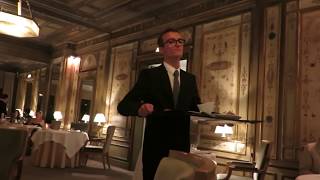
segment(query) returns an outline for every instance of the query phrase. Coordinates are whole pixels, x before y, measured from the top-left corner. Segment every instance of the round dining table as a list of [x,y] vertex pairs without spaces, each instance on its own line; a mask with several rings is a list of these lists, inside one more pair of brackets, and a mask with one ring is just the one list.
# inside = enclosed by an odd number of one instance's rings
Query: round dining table
[[296,180],[320,180],[320,174],[303,174],[305,175],[299,175],[297,178],[296,176]]
[[79,167],[80,163],[79,154],[80,149],[84,146],[87,140],[89,139],[87,133],[72,130],[68,131],[61,130],[45,129],[41,129],[33,134],[31,139],[33,143],[32,152],[32,156],[34,165],[37,166],[42,167],[59,168],[72,167],[70,168]]

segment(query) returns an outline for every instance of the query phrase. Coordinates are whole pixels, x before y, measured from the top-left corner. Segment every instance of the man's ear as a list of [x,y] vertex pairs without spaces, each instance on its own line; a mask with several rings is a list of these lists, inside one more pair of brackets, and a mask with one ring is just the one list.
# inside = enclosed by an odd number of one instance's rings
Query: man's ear
[[163,47],[159,47],[159,53],[162,54],[163,54]]

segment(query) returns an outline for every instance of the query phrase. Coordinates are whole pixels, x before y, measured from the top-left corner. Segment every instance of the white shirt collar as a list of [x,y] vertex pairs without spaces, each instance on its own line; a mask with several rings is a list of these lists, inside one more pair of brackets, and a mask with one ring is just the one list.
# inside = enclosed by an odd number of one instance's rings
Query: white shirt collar
[[169,64],[164,61],[163,63],[168,73],[169,74],[173,76],[173,75],[175,71],[176,70],[178,70],[179,71],[179,75],[180,73],[180,68],[176,69],[175,68]]

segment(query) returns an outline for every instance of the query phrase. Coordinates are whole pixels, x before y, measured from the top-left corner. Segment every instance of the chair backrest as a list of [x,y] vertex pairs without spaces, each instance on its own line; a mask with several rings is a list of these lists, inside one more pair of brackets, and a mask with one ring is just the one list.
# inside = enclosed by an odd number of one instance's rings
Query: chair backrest
[[71,123],[71,129],[83,131],[81,132],[88,132],[88,126],[89,128],[88,123],[73,123],[75,122]]
[[90,139],[92,138],[96,138],[99,137],[103,128],[103,127],[102,125],[98,125],[98,124],[93,123],[91,124],[90,125],[88,134]]
[[111,143],[116,127],[112,125],[111,125],[107,127],[106,138],[106,140],[104,144],[103,152],[106,153],[109,151]]
[[26,151],[27,143],[28,132],[26,129],[18,128],[0,128],[0,162],[1,160],[0,167],[0,179],[3,180],[10,179],[13,169],[18,161],[22,159]]
[[193,166],[190,164],[181,160],[171,157],[165,157],[161,159],[161,160],[155,174],[154,180],[194,180],[195,175],[195,171]]
[[299,173],[300,175],[307,174],[320,174],[320,153],[319,149],[320,145],[320,139],[318,139],[318,140],[314,142],[310,142],[304,145],[300,148],[299,149]]
[[195,179],[198,180],[215,180],[216,178],[216,169],[217,165],[215,161],[206,157],[200,156],[195,154],[182,152],[183,151],[170,150],[169,155],[169,157],[175,158],[183,161],[193,166],[195,171]]
[[272,149],[271,142],[266,140],[262,140],[259,146],[257,147],[256,152],[255,160],[256,164],[256,168],[258,169],[258,173],[254,173],[253,177],[254,177],[255,180],[259,180],[264,179],[265,174],[267,170],[269,164],[271,152]]
[[50,125],[50,128],[55,130],[59,130],[61,125],[61,121],[52,121]]

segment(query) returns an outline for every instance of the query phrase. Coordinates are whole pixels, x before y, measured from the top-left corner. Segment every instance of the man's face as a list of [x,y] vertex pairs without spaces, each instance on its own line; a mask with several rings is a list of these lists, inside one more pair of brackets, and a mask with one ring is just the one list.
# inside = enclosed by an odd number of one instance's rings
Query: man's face
[[159,48],[160,52],[161,53],[167,58],[181,58],[183,54],[183,46],[185,41],[181,35],[179,33],[175,32],[168,32],[162,36],[163,43],[163,47],[161,47]]

